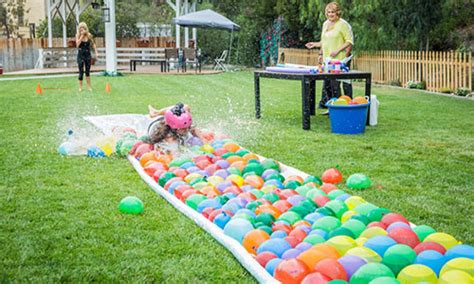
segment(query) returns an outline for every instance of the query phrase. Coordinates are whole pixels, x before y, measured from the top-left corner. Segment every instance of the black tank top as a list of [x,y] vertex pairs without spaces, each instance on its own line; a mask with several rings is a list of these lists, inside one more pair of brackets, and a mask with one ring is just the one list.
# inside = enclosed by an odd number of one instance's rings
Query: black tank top
[[87,41],[81,41],[78,48],[78,55],[81,56],[86,57],[90,57],[91,55],[91,41],[89,40]]

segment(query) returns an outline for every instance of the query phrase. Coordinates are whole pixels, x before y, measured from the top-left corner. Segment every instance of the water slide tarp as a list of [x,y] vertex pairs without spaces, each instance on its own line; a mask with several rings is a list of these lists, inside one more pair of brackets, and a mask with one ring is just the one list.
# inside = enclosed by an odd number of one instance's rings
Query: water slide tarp
[[210,28],[227,30],[236,31],[240,30],[240,26],[236,24],[227,18],[209,9],[200,11],[186,14],[182,16],[177,17],[173,19],[173,23],[181,26],[190,27]]

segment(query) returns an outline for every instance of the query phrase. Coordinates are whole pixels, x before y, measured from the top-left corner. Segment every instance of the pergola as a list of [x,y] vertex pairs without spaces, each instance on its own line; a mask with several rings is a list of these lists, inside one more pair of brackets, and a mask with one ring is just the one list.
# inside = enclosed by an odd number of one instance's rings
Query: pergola
[[[106,71],[110,73],[116,72],[117,68],[116,55],[116,45],[115,0],[102,0],[102,5],[99,4],[97,0],[46,0],[47,7],[48,29],[48,47],[52,48],[52,19],[57,16],[59,16],[62,22],[63,40],[63,47],[67,47],[67,38],[66,21],[71,14],[74,15],[76,25],[76,29],[79,23],[80,16],[90,5],[94,5],[100,6],[104,14],[105,30],[106,64]],[[172,0],[166,0],[167,4],[171,6],[175,12],[177,17],[184,14],[195,11],[196,7],[196,1],[191,0],[191,4],[186,0],[182,4],[181,0],[174,0],[174,4]],[[176,46],[180,48],[180,30],[179,25],[176,25]],[[185,47],[189,47],[189,32],[188,28],[185,28]],[[197,34],[196,29],[193,27],[193,39],[196,43]]]

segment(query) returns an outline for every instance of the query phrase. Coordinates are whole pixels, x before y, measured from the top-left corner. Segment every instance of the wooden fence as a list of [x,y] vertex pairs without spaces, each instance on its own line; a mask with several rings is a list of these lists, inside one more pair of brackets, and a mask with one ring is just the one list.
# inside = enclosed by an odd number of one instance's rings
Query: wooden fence
[[[399,84],[405,87],[408,81],[425,81],[427,90],[436,91],[440,91],[449,90],[453,91],[459,88],[467,88],[472,91],[472,56],[470,52],[464,53],[450,51],[446,52],[402,51],[378,51],[374,52],[360,52],[354,57],[351,69],[372,72],[372,82],[387,84]],[[291,63],[309,65],[317,65],[318,52],[313,50],[299,49],[280,48],[278,63]]]

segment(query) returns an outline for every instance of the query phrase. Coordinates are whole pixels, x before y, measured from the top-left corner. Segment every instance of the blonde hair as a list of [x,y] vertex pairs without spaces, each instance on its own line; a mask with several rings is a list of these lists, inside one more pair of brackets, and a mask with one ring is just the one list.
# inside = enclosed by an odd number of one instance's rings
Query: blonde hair
[[79,35],[80,29],[83,28],[87,33],[88,38],[92,40],[92,35],[89,31],[87,24],[84,22],[80,22],[82,23],[79,23],[77,30],[77,35]]
[[329,9],[333,9],[337,16],[340,18],[342,13],[341,8],[339,4],[340,3],[335,2],[331,2],[327,4],[325,8],[325,14],[327,15],[328,8]]

